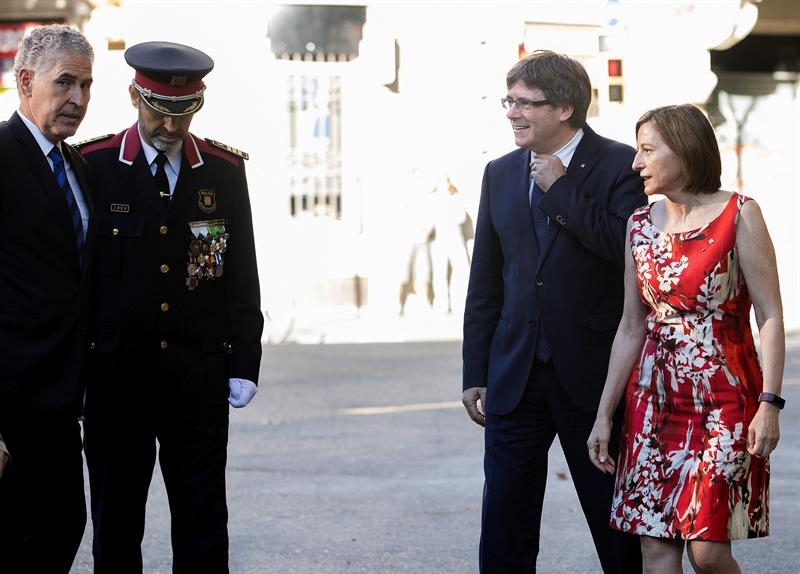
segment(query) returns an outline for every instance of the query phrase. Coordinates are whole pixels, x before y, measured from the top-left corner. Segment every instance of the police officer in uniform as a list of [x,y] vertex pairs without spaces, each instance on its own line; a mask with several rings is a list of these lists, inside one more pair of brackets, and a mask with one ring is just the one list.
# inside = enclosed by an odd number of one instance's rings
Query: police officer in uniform
[[141,572],[146,499],[156,459],[156,448],[171,510],[173,573],[225,573],[229,572],[225,475],[228,429],[228,406],[244,407],[256,392],[261,356],[262,318],[250,204],[244,165],[245,154],[215,141],[202,139],[189,132],[190,122],[204,102],[204,78],[215,65],[209,56],[195,48],[168,42],[148,42],[130,47],[124,57],[136,73],[128,91],[139,120],[121,133],[78,144],[90,167],[97,218],[97,243],[94,276],[95,301],[85,411],[85,445],[90,482],[95,574]]

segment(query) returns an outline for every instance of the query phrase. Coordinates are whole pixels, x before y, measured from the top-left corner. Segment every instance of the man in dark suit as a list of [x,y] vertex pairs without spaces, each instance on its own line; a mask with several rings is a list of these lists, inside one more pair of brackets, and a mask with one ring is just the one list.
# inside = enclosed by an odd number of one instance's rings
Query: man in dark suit
[[79,419],[83,396],[81,377],[86,347],[85,325],[92,245],[93,213],[83,158],[63,140],[75,134],[87,110],[92,82],[93,50],[85,38],[77,31],[62,24],[35,28],[21,41],[14,65],[20,106],[8,121],[0,123],[0,228],[4,233],[0,259],[0,432],[12,460],[0,479],[0,570],[5,573],[68,573],[81,541],[86,519]]
[[205,85],[202,79],[214,66],[210,57],[197,49],[168,42],[149,42],[129,47],[124,58],[136,71],[128,92],[139,119],[131,128],[80,147],[91,167],[97,215],[97,248],[94,281],[95,301],[85,415],[85,443],[90,482],[95,573],[142,573],[141,541],[144,533],[146,500],[156,458],[156,442],[171,513],[173,573],[228,573],[228,543],[225,477],[229,417],[227,408],[245,406],[256,392],[261,356],[262,317],[251,213],[244,163],[247,154],[188,132],[191,121],[203,104]]
[[539,50],[520,60],[507,74],[507,96],[502,100],[519,149],[488,163],[484,174],[464,320],[462,400],[472,421],[485,426],[485,479],[480,556],[482,574],[535,572],[549,448],[558,434],[604,573],[642,571],[638,543],[632,538],[623,538],[608,527],[613,481],[588,463],[586,444],[603,386],[611,345],[623,305],[623,255],[626,220],[635,208],[645,202],[641,182],[631,167],[635,149],[597,135],[585,122],[591,95],[591,83],[582,65],[566,56]]

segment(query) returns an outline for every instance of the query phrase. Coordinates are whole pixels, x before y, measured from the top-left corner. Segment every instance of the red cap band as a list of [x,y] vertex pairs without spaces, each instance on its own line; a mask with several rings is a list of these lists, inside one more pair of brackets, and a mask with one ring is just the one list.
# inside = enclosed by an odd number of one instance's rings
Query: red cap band
[[203,90],[205,86],[202,79],[179,86],[172,85],[165,83],[155,81],[136,71],[135,78],[136,83],[143,88],[148,89],[158,95],[169,96],[186,96],[194,94]]

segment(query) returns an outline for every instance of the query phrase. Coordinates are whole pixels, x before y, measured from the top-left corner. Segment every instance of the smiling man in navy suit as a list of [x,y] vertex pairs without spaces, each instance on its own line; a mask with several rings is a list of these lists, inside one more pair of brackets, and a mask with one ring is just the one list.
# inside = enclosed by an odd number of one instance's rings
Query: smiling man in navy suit
[[485,428],[485,478],[480,556],[481,574],[535,573],[549,449],[555,437],[559,437],[604,573],[641,572],[641,560],[637,540],[615,533],[608,527],[613,477],[603,475],[588,463],[586,446],[605,378],[610,349],[623,306],[623,257],[626,222],[633,210],[646,202],[641,182],[631,167],[635,149],[597,135],[585,121],[591,97],[591,81],[582,65],[568,56],[538,50],[519,61],[507,74],[507,96],[502,98],[518,149],[488,163],[484,173],[465,314],[463,352],[463,402],[471,419]]

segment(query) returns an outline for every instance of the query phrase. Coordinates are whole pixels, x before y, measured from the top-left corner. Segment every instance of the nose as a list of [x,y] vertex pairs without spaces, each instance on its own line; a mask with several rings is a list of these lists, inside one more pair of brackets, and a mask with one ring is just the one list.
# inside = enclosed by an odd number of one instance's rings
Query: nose
[[82,106],[87,104],[90,98],[90,92],[88,88],[85,88],[78,84],[75,84],[70,90],[70,95],[69,95],[71,102],[79,106]]
[[644,167],[643,157],[641,151],[637,151],[632,164],[632,169],[637,172],[641,171]]
[[177,127],[177,121],[175,117],[169,116],[164,116],[164,120],[163,124],[166,129],[171,132],[175,131]]

